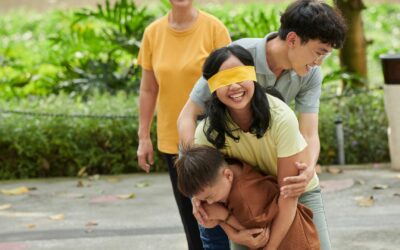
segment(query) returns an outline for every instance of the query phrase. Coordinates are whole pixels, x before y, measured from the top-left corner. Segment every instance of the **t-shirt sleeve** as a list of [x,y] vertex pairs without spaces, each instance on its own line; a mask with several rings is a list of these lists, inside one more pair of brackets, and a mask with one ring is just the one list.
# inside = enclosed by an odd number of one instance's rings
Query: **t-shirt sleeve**
[[204,111],[206,102],[210,97],[211,95],[207,80],[205,78],[201,77],[196,83],[190,94],[190,100],[191,100],[201,107]]
[[306,141],[300,133],[298,121],[293,111],[288,108],[287,111],[281,114],[279,120],[275,120],[276,125],[274,133],[275,140],[277,147],[277,157],[279,158],[284,157],[288,157],[296,154],[302,151],[307,145]]
[[214,49],[220,48],[229,44],[232,42],[231,39],[228,29],[222,24],[222,22],[216,27],[214,37]]
[[150,42],[150,37],[149,39],[150,33],[148,29],[146,29],[144,33],[139,52],[138,57],[138,64],[144,69],[148,70],[152,70],[152,50]]
[[310,71],[310,76],[308,76],[302,81],[305,81],[295,99],[295,107],[298,112],[303,113],[318,113],[319,111],[320,100],[322,80],[322,73],[320,67],[316,67],[311,73]]

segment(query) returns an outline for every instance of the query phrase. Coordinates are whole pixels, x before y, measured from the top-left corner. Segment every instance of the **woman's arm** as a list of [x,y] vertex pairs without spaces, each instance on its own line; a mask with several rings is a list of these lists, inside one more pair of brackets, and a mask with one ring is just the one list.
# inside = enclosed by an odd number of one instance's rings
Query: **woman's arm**
[[[281,195],[278,200],[279,212],[277,216],[274,220],[272,226],[271,232],[271,236],[266,249],[277,249],[283,239],[286,235],[294,219],[296,213],[298,197],[289,197],[285,198]],[[295,165],[296,162],[300,160],[299,157],[301,153],[299,153],[292,156],[286,157],[278,158],[278,183],[280,187],[283,185],[283,180],[285,177],[298,175],[298,170]]]
[[138,163],[141,168],[147,172],[151,171],[149,166],[153,164],[153,147],[150,136],[150,129],[154,113],[158,92],[158,85],[153,71],[142,69],[142,76],[140,88],[139,105],[139,128],[138,132],[139,142],[137,153],[138,159]]

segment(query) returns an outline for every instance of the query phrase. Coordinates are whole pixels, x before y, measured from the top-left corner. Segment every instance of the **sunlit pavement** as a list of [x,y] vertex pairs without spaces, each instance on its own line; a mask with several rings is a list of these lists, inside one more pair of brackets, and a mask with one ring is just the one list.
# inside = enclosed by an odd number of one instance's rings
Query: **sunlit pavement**
[[[37,250],[58,249],[62,250],[73,249],[79,250],[94,249],[98,250],[121,249],[169,249],[174,250],[187,249],[182,228],[167,174],[137,174],[114,177],[103,176],[91,178],[68,179],[64,178],[0,182],[0,250]],[[355,250],[382,249],[400,249],[400,172],[394,172],[387,168],[369,168],[356,170],[346,170],[341,174],[335,169],[330,173],[324,172],[320,176],[328,223],[330,231],[333,249]],[[18,192],[17,187],[26,187],[30,190],[17,195],[5,195],[1,192]]]

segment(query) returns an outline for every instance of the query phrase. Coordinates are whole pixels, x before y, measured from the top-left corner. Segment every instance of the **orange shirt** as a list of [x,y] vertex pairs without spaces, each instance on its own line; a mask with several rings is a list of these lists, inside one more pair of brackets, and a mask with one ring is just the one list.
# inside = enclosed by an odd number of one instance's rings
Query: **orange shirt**
[[225,26],[216,18],[200,10],[199,14],[193,25],[188,29],[184,31],[177,31],[171,28],[168,23],[168,15],[157,20],[146,28],[138,57],[138,62],[144,69],[153,71],[155,75],[159,88],[157,107],[157,140],[158,148],[161,152],[175,154],[178,152],[178,135],[176,123],[180,112],[186,102],[193,87],[196,82],[201,76],[203,63],[210,53],[217,48],[228,45],[231,41],[229,34]]
[[[239,222],[246,228],[264,228],[271,227],[273,221],[276,217],[279,211],[278,203],[279,193],[279,188],[274,177],[270,176],[265,176],[256,171],[249,165],[245,164],[240,175],[234,177],[231,190],[226,204],[228,208]],[[298,204],[296,214],[289,230],[279,246],[277,250],[319,250],[320,246],[319,237],[315,226],[312,220],[313,216],[311,210],[301,204]]]

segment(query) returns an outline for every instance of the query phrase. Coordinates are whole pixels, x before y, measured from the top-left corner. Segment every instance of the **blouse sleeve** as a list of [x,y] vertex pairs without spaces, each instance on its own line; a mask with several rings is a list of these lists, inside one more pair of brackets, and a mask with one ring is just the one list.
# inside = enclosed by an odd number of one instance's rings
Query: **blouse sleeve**
[[276,124],[274,134],[275,140],[277,147],[277,158],[288,157],[294,155],[302,151],[307,145],[306,141],[300,133],[298,121],[293,111],[287,108],[287,112],[281,113],[279,120],[275,120]]

